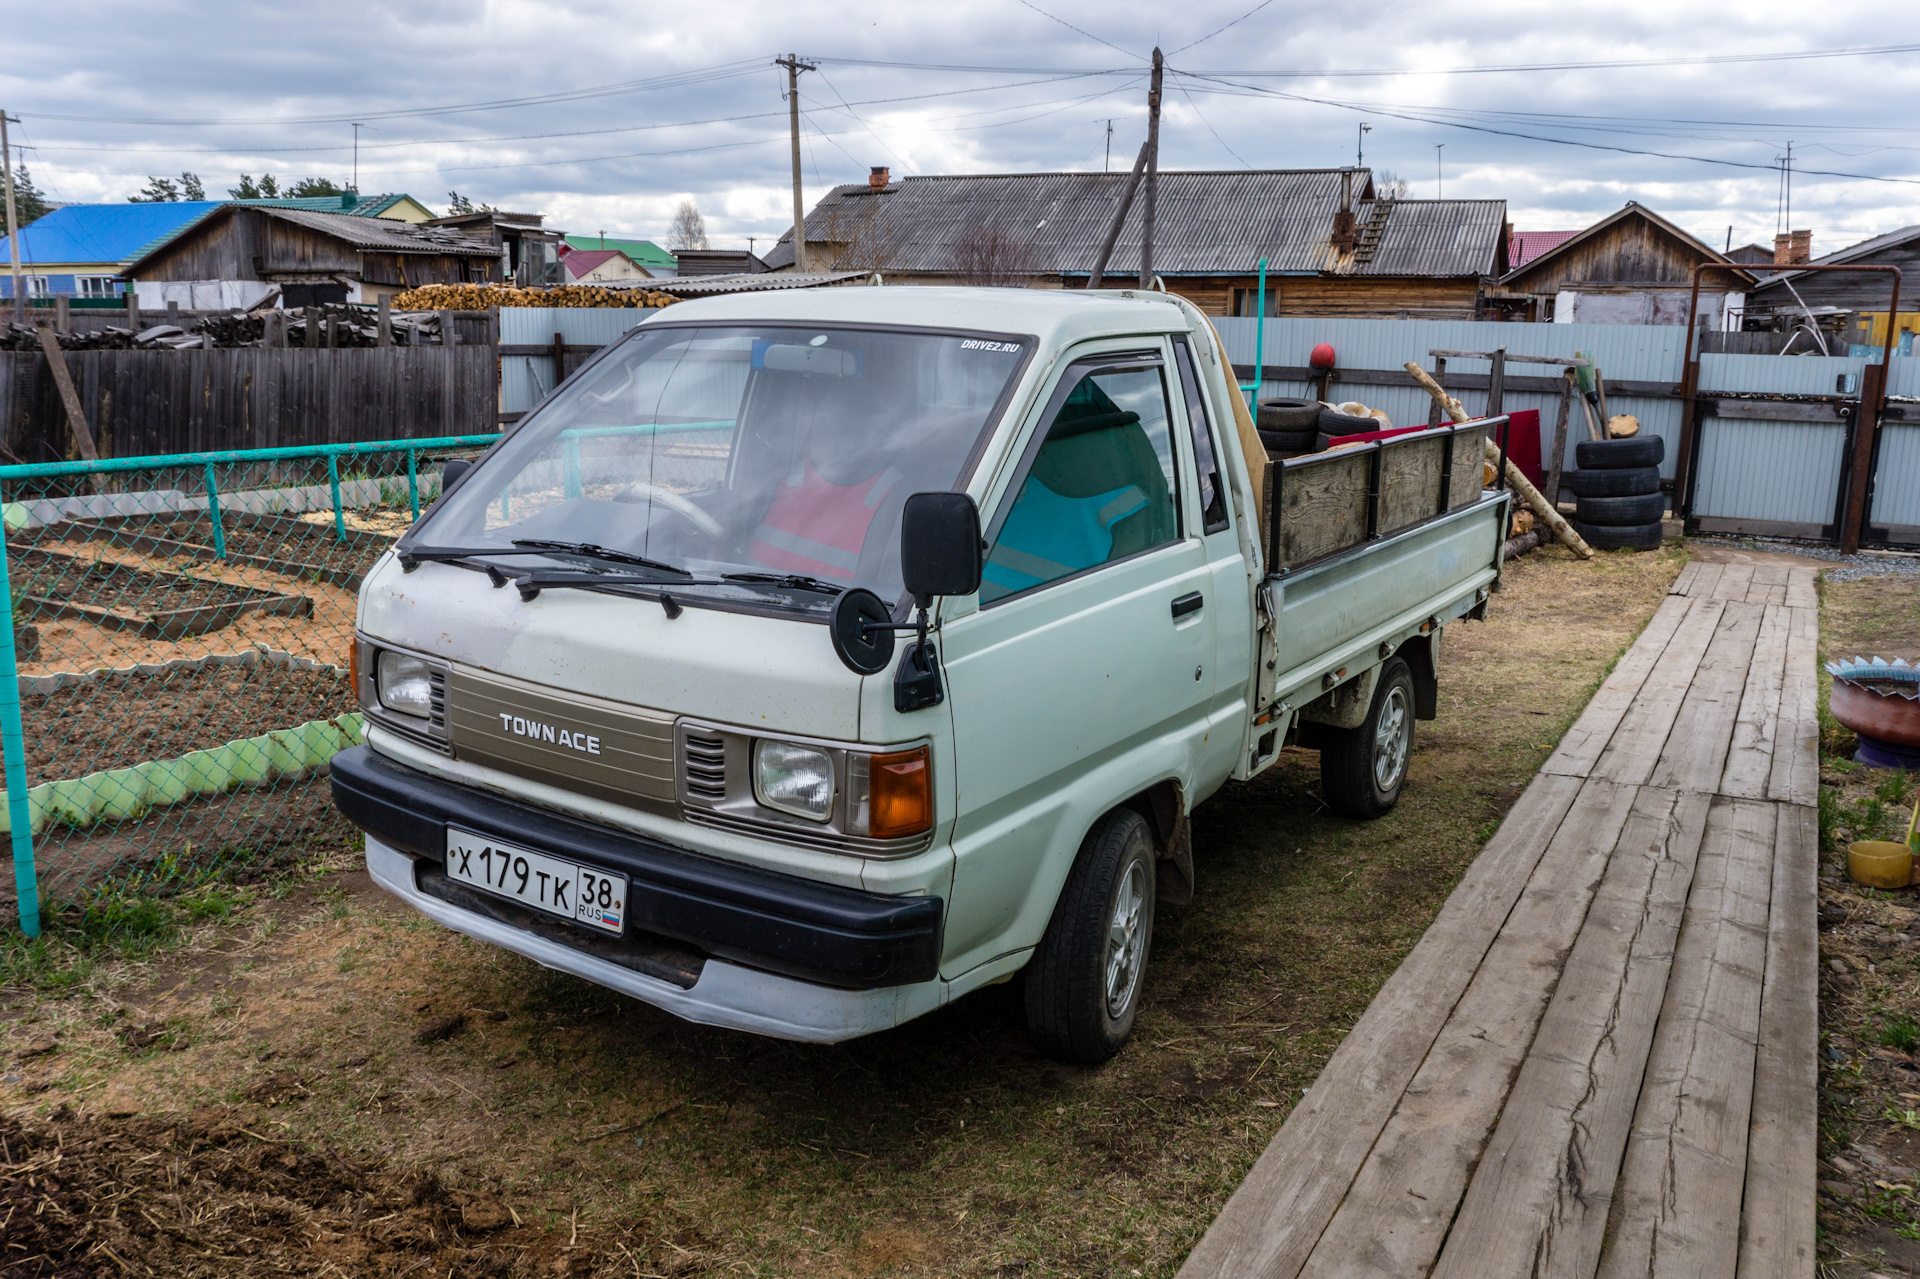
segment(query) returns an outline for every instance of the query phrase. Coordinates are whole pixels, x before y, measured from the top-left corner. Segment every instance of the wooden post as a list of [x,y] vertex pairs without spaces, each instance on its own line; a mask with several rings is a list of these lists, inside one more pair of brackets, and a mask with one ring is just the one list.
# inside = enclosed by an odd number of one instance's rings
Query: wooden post
[[[1164,58],[1158,46],[1153,49],[1149,99],[1148,160],[1144,201],[1140,289],[1144,291],[1153,287],[1153,254],[1155,233],[1157,190],[1157,153],[1161,108]],[[1256,355],[1257,361],[1265,356],[1262,351]]]
[[382,294],[379,298],[377,304],[377,346],[384,348],[393,347],[391,308],[391,294]]
[[556,389],[565,378],[564,361],[564,336],[557,332],[553,336],[551,346],[551,356],[553,365],[554,379],[553,385]]
[[130,280],[126,287],[124,297],[128,326],[130,331],[137,334],[141,328],[140,308],[137,296],[137,291],[134,283]]
[[181,321],[181,310],[179,304],[176,300],[169,300],[166,305],[167,315],[167,324],[182,328]]
[[1840,531],[1840,547],[1843,554],[1857,554],[1863,534],[1876,440],[1886,392],[1888,366],[1885,362],[1865,365],[1860,377],[1860,396],[1850,441],[1851,455],[1848,467],[1846,497]]
[[324,313],[325,317],[326,347],[330,350],[337,349],[339,345],[339,324],[340,318],[338,312],[330,309]]
[[1560,490],[1570,419],[1571,400],[1574,389],[1574,375],[1570,368],[1565,373],[1565,382],[1557,410],[1553,436],[1552,449],[1544,494],[1548,502],[1557,508],[1560,498]]
[[302,314],[305,324],[304,345],[306,349],[315,349],[321,344],[320,333],[320,312],[317,307],[310,306],[302,308]]
[[63,352],[59,345],[53,328],[43,322],[36,325],[37,336],[62,400],[75,443],[83,458],[89,461],[99,460],[93,437]]
[[65,294],[58,294],[54,299],[54,322],[57,333],[68,333],[72,332],[70,297]]
[[1603,438],[1610,438],[1609,425],[1611,418],[1607,403],[1606,387],[1603,373],[1597,365],[1593,371],[1598,410]]
[[1124,184],[1120,198],[1092,270],[1087,289],[1102,288],[1106,268],[1141,179],[1148,158],[1150,142],[1143,142],[1130,175]]
[[[1439,398],[1434,398],[1431,403],[1428,424],[1429,429],[1438,428],[1442,423],[1442,406]],[[1444,387],[1444,377],[1447,359],[1443,356],[1436,356],[1433,378],[1436,385]]]
[[440,341],[443,346],[452,346],[457,344],[457,336],[454,325],[454,318],[455,312],[450,309],[443,309],[439,312],[440,320]]
[[1503,413],[1506,351],[1503,345],[1492,352],[1486,417],[1498,417]]

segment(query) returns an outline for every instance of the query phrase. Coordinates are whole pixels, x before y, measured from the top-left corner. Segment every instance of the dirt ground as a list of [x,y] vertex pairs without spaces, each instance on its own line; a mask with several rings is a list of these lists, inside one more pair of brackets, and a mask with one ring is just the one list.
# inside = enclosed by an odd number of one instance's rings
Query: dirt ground
[[1654,611],[1684,556],[1674,546],[1650,555],[1604,554],[1582,565],[1551,549],[1511,564],[1488,623],[1450,627],[1442,663],[1440,720],[1422,724],[1402,804],[1374,824],[1331,817],[1318,801],[1317,756],[1292,749],[1263,777],[1227,789],[1195,813],[1196,904],[1161,912],[1134,1042],[1101,1069],[1059,1066],[1028,1045],[1015,984],[991,988],[890,1033],[835,1047],[798,1046],[700,1027],[449,933],[390,902],[343,851],[299,878],[230,891],[209,919],[191,901],[156,916],[153,945],[131,952],[74,930],[0,958],[0,1136],[7,1207],[38,1213],[22,1251],[0,1254],[0,1276],[113,1273],[136,1252],[159,1274],[407,1274],[1170,1276],[1616,659]]
[[[1920,1038],[1920,888],[1886,892],[1856,886],[1845,876],[1846,844],[1857,839],[1903,840],[1916,795],[1915,778],[1904,772],[1861,767],[1852,760],[1856,739],[1823,713],[1828,678],[1823,674],[1821,911],[1821,1262],[1826,1279],[1920,1273]],[[1822,660],[1859,655],[1920,660],[1920,593],[1912,578],[1880,577],[1822,585]]]

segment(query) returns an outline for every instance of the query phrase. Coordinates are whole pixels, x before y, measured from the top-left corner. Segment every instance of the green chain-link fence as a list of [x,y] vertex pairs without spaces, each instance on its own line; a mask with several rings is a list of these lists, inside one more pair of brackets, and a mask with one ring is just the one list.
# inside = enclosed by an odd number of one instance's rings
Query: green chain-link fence
[[0,562],[0,744],[6,792],[0,816],[12,844],[16,914],[25,933],[37,936],[47,912],[80,911],[132,894],[164,896],[223,878],[251,877],[353,836],[332,808],[324,773],[333,754],[362,736],[348,675],[358,585],[376,559],[439,493],[442,465],[453,456],[474,456],[497,437],[465,437],[0,467],[0,511],[6,527]]

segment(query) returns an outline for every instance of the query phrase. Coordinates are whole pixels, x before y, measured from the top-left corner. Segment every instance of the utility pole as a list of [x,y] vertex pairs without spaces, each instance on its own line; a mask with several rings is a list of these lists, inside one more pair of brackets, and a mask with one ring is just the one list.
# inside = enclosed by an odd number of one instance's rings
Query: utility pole
[[1436,156],[1436,199],[1443,199],[1443,176],[1442,159],[1445,143],[1435,144]]
[[794,263],[796,272],[805,272],[807,268],[804,222],[797,80],[800,72],[816,69],[814,64],[801,61],[795,53],[774,61],[777,65],[785,67],[788,72],[788,99],[790,108],[791,160],[792,167]]
[[1153,51],[1149,99],[1149,121],[1145,203],[1144,207],[1140,287],[1143,291],[1151,288],[1153,283],[1153,256],[1157,187],[1157,156],[1161,106],[1164,59],[1160,48],[1156,46]]
[[1363,122],[1358,127],[1358,138],[1356,162],[1356,168],[1364,168],[1364,138],[1366,133],[1372,131],[1372,126]]
[[351,126],[353,130],[353,160],[352,167],[353,173],[351,190],[357,194],[358,190],[357,165],[358,161],[358,147],[359,131],[365,126],[358,122],[353,122]]
[[1109,117],[1106,121],[1105,140],[1105,154],[1103,160],[1103,172],[1110,171],[1111,145],[1113,130],[1113,119]]
[[10,122],[19,122],[17,117],[9,117],[4,109],[0,109],[0,169],[4,169],[5,210],[10,253],[11,281],[17,323],[26,323],[26,307],[20,263],[13,164],[6,126]]

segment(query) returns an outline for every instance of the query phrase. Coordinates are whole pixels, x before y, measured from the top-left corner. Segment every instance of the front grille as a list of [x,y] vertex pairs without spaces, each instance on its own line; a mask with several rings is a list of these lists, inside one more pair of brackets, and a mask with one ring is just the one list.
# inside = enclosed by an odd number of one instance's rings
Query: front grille
[[687,789],[690,794],[711,801],[720,801],[726,796],[726,752],[724,739],[718,734],[690,730],[683,737],[683,757]]

